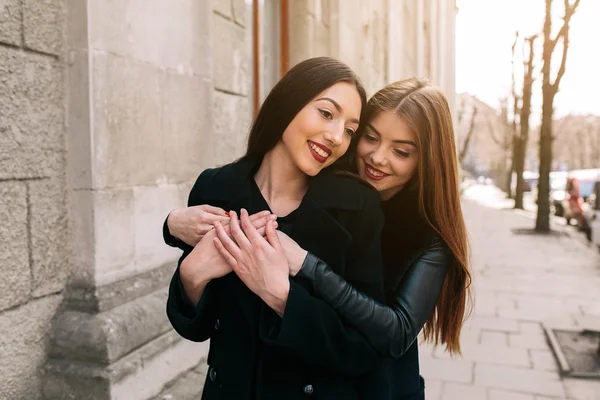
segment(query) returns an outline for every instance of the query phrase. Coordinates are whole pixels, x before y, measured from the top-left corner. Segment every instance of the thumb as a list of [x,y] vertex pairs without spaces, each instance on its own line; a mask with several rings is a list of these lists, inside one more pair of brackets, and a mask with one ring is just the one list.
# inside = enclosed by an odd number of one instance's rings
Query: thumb
[[276,230],[277,222],[275,221],[268,221],[266,225],[265,231],[265,235],[267,240],[272,247],[278,252],[283,251],[283,249]]

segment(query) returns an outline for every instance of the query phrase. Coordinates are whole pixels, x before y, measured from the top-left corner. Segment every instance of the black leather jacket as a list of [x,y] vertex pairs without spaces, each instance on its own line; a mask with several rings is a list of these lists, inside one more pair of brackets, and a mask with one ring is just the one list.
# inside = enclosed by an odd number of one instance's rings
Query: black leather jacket
[[441,290],[450,264],[453,260],[453,255],[443,240],[437,234],[430,243],[420,248],[408,257],[406,267],[398,270],[407,272],[386,283],[386,304],[382,304],[357,290],[341,277],[335,274],[328,265],[317,257],[309,253],[306,258],[301,269],[296,278],[307,281],[312,287],[314,294],[329,304],[344,319],[362,333],[376,350],[385,356],[400,357],[409,349],[433,311]]

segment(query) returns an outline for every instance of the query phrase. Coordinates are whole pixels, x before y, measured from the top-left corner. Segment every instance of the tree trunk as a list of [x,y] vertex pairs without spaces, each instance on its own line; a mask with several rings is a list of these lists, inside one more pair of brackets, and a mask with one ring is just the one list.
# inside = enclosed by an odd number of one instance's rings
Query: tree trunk
[[516,142],[519,150],[514,154],[515,161],[516,185],[515,204],[514,208],[519,209],[524,209],[523,201],[525,185],[523,178],[524,167],[527,150],[529,135],[529,123],[531,111],[531,102],[533,79],[533,71],[534,43],[537,35],[535,35],[526,39],[525,43],[529,45],[529,57],[525,63],[525,70],[524,75],[522,101],[520,109],[520,133]]
[[552,105],[554,97],[554,93],[550,90],[546,90],[543,94],[542,121],[540,131],[539,154],[539,162],[538,199],[538,209],[535,230],[539,232],[550,232],[550,203],[549,198],[550,194],[549,175],[551,170],[552,156],[552,131],[553,109]]

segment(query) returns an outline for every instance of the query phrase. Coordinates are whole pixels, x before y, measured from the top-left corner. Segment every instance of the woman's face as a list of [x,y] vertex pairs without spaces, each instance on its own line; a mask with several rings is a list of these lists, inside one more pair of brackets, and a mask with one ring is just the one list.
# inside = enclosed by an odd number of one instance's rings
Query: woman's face
[[360,97],[354,84],[344,82],[339,82],[320,93],[305,106],[294,118],[283,133],[282,139],[279,145],[283,146],[298,169],[307,175],[313,176],[334,162],[346,152],[353,136],[357,130],[362,106]]
[[391,198],[403,188],[416,172],[419,156],[415,134],[403,118],[396,115],[394,111],[385,111],[376,115],[366,126],[365,131],[357,145],[357,158],[359,175],[375,187],[384,201]]

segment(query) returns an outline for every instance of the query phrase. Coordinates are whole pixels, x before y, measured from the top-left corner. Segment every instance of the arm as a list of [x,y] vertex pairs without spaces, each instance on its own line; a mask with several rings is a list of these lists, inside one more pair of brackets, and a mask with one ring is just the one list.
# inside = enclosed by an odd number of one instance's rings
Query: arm
[[[346,324],[332,307],[324,301],[310,294],[301,280],[291,279],[289,292],[282,319],[278,317],[271,309],[263,308],[259,333],[261,340],[266,344],[286,349],[308,364],[325,369],[329,372],[354,377],[360,376],[368,372],[381,361],[381,357],[368,341],[354,326],[356,321]],[[354,270],[358,266],[364,269],[368,265],[370,269],[364,274],[365,278],[357,282],[367,293],[376,298],[383,299],[383,267],[380,248],[380,232],[383,225],[383,221],[378,198],[374,195],[372,203],[368,203],[364,218],[358,221],[362,230],[357,230],[357,240],[353,243],[356,255],[346,263],[346,270]]]
[[[194,248],[182,242],[183,246],[183,255],[179,258],[178,266],[172,278],[169,289],[169,294],[166,307],[167,315],[174,329],[184,338],[194,341],[205,341],[212,335],[216,314],[219,284],[220,279],[216,279],[209,282],[200,289],[202,293],[197,302],[193,304],[190,300],[191,296],[187,295],[180,273],[183,261],[192,253]],[[203,190],[210,178],[210,170],[206,170],[199,176],[190,193],[187,207],[204,203],[202,196]],[[163,234],[166,240],[165,227],[168,234],[168,228],[166,221],[163,227]]]
[[412,263],[399,285],[391,295],[387,305],[379,302],[356,289],[343,279],[334,273],[327,264],[313,255],[308,255],[298,276],[310,282],[316,295],[328,303],[347,321],[351,321],[380,353],[394,357],[400,357],[412,344],[433,311],[445,279],[449,264],[452,262],[452,255],[444,243],[437,236],[422,255]]

